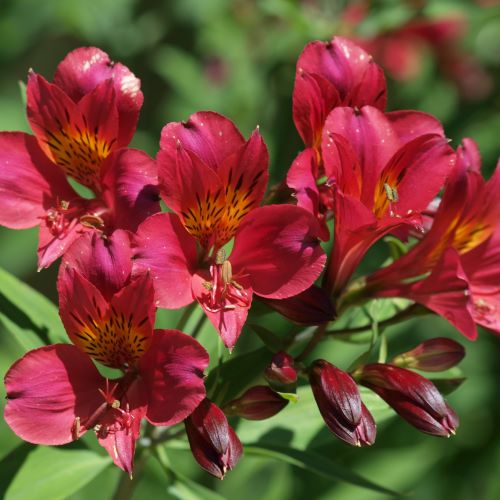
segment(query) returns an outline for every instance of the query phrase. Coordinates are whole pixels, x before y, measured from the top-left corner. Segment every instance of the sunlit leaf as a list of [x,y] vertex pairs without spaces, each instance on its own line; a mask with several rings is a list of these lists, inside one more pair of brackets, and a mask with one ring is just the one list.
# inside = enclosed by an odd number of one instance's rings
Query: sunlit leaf
[[55,500],[66,498],[89,482],[111,463],[111,459],[107,456],[102,456],[86,450],[79,450],[59,449],[51,447],[39,447],[31,452],[14,478],[5,495],[5,500],[44,500],[48,499]]
[[324,456],[308,451],[297,450],[292,448],[268,445],[264,446],[245,446],[245,452],[249,455],[261,456],[283,461],[292,465],[319,475],[334,481],[343,481],[364,488],[394,496],[399,496],[400,494],[391,490],[378,485],[348,469],[341,466]]

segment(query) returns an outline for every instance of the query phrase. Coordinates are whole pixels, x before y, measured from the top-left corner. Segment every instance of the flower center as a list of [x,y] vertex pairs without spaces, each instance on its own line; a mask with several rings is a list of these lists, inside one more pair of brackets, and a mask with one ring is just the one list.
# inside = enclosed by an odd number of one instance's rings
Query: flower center
[[238,307],[248,308],[251,302],[251,298],[246,290],[238,282],[232,272],[232,267],[230,262],[226,257],[224,249],[220,249],[217,253],[215,263],[210,266],[211,281],[207,281],[203,282],[203,286],[206,291],[199,300],[205,309],[210,312],[215,313],[236,309]]
[[97,361],[112,368],[126,369],[135,365],[138,359],[143,355],[150,345],[151,339],[141,328],[148,320],[148,318],[143,319],[135,325],[132,311],[127,318],[123,312],[118,313],[111,307],[110,313],[105,317],[95,319],[89,316],[84,319],[72,313],[73,317],[82,328],[75,335],[75,339],[81,349]]

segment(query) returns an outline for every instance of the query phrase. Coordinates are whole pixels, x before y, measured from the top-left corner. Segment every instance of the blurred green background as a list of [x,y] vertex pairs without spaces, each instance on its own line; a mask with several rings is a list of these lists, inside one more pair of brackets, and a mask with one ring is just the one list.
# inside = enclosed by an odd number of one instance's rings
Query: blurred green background
[[[134,145],[155,156],[161,127],[169,121],[185,120],[192,113],[205,108],[228,115],[247,136],[258,124],[270,150],[272,182],[279,182],[302,145],[292,123],[291,102],[296,59],[307,42],[341,33],[371,40],[372,46],[380,48],[381,63],[388,43],[415,43],[417,72],[407,78],[389,77],[389,109],[413,108],[432,113],[443,121],[448,136],[456,146],[463,137],[473,137],[480,145],[486,174],[490,175],[500,151],[499,140],[500,123],[498,86],[500,61],[500,6],[486,0],[383,1],[363,2],[324,0],[144,0],[44,0],[1,0],[0,13],[0,130],[28,130],[18,81],[24,81],[29,67],[51,79],[57,64],[72,48],[94,44],[109,53],[112,59],[123,62],[141,79],[145,100]],[[350,467],[382,485],[407,492],[415,499],[500,499],[500,428],[500,393],[497,382],[500,378],[500,340],[483,331],[478,342],[470,345],[462,369],[469,380],[449,399],[463,421],[456,437],[447,441],[423,436],[395,418],[383,423],[375,446],[367,450],[349,449],[332,438],[315,440],[309,446],[334,461]],[[222,483],[211,482],[185,451],[171,452],[188,476],[202,480],[227,498],[249,499],[378,499],[386,496],[341,483],[332,482],[280,462],[247,456]],[[55,300],[56,267],[36,274],[37,230],[11,231],[0,228],[0,265]],[[443,320],[429,317],[388,330],[392,352],[408,347],[423,338],[440,335],[459,336]],[[438,43],[405,34],[404,27],[414,20],[456,19],[460,19],[460,35]],[[146,481],[140,481],[134,499],[149,496],[190,498],[187,493],[166,492],[162,470],[152,461],[145,470]],[[97,490],[108,499],[120,472],[106,468],[91,484],[70,498],[86,498]],[[346,369],[354,357],[352,347],[333,340],[321,346],[321,355]],[[21,354],[0,338],[0,374]]]

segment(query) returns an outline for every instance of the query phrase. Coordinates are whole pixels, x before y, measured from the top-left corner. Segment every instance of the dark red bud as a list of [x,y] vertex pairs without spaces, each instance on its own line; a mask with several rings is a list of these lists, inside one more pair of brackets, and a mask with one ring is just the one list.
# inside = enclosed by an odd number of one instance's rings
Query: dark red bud
[[410,351],[400,354],[392,359],[390,363],[400,367],[417,369],[422,371],[437,372],[446,370],[458,364],[465,357],[465,350],[463,346],[454,340],[446,338],[435,338],[423,342]]
[[313,284],[311,287],[297,295],[286,299],[272,299],[259,297],[259,299],[284,316],[294,322],[304,325],[318,325],[331,320],[335,317],[335,311],[328,294],[321,288]]
[[350,375],[324,360],[316,360],[312,365],[309,372],[311,387],[320,412],[330,430],[340,439],[349,444],[356,446],[366,446],[374,443],[376,435],[376,425],[370,413],[362,402],[357,385]]
[[227,471],[233,469],[238,462],[242,454],[242,445],[235,432],[229,425],[226,417],[222,410],[206,398],[185,421],[185,426],[191,450],[195,459],[203,469],[219,479],[223,479]]
[[251,420],[263,420],[271,417],[277,414],[287,405],[289,401],[267,386],[256,386],[249,389],[240,397],[228,403],[224,408],[225,414],[239,416]]
[[420,375],[409,370],[386,364],[375,363],[365,365],[360,374],[360,382],[375,392],[383,399],[406,421],[421,431],[428,434],[447,437],[454,434],[459,423],[457,415],[448,405],[433,383]]
[[294,360],[292,356],[283,351],[275,354],[272,359],[271,364],[265,369],[265,376],[268,381],[285,385],[294,384],[297,380],[297,372],[294,366]]

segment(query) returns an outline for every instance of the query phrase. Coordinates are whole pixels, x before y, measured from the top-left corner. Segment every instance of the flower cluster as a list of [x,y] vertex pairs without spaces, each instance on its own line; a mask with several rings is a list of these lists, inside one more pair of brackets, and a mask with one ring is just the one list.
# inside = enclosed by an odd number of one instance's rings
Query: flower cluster
[[[40,225],[38,260],[40,270],[62,257],[58,278],[59,309],[70,343],[50,345],[29,352],[9,369],[4,379],[8,398],[4,419],[20,438],[36,444],[60,445],[73,441],[91,430],[119,467],[132,474],[135,447],[145,420],[148,426],[171,426],[183,422],[194,457],[205,470],[220,478],[239,461],[243,448],[226,416],[258,420],[269,418],[285,408],[298,384],[309,383],[325,425],[341,440],[355,446],[372,445],[376,436],[376,421],[361,399],[360,384],[384,399],[405,420],[428,435],[447,436],[455,433],[459,419],[432,382],[414,371],[444,371],[458,363],[466,352],[453,339],[428,339],[410,351],[373,363],[368,355],[346,371],[323,359],[309,359],[321,340],[336,332],[328,326],[346,311],[376,298],[403,297],[412,301],[405,315],[432,311],[444,317],[468,338],[475,339],[477,323],[499,334],[500,210],[495,200],[499,173],[486,182],[481,175],[479,149],[467,138],[456,151],[451,147],[437,118],[411,109],[386,112],[387,90],[383,71],[362,48],[346,38],[336,37],[330,42],[311,42],[298,59],[293,99],[293,119],[305,146],[289,169],[285,183],[294,194],[288,203],[263,205],[268,183],[268,150],[258,127],[247,140],[229,119],[211,111],[196,112],[185,122],[168,123],[161,132],[159,153],[154,161],[144,152],[129,148],[143,100],[139,81],[127,67],[113,62],[98,48],[81,48],[69,53],[58,67],[52,84],[31,70],[27,87],[27,114],[34,136],[18,132],[0,132],[0,223],[15,230]],[[154,329],[156,308],[177,309],[197,302],[229,351],[236,345],[255,299],[294,322],[317,327],[306,346],[298,335],[285,350],[276,351],[260,382],[227,402],[222,394],[206,394],[204,373],[210,361],[206,350],[194,337],[180,331]],[[363,277],[352,277],[370,248],[388,234],[400,240],[402,251],[390,264]],[[104,377],[101,366],[116,370],[115,378]],[[82,185],[92,193],[91,197],[80,195]],[[168,206],[168,212],[161,212],[160,199]]]

